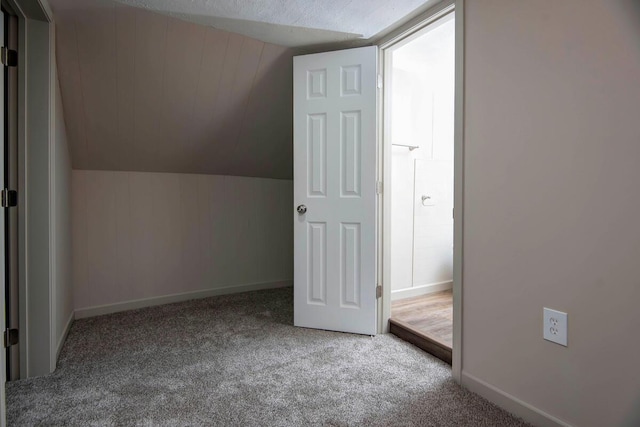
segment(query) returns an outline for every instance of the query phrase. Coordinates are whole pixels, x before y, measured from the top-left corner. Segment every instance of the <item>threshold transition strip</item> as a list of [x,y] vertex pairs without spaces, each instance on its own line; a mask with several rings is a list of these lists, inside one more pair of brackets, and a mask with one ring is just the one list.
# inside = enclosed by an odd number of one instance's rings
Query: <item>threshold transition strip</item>
[[420,331],[407,323],[397,319],[391,318],[389,321],[391,333],[406,341],[411,343],[438,358],[451,365],[452,361],[452,350],[450,346],[434,337],[429,336]]

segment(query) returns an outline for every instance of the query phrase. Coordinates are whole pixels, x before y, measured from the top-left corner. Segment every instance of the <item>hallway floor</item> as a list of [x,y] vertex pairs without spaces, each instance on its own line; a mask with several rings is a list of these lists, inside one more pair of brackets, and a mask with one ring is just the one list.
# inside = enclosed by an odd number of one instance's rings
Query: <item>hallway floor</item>
[[427,336],[437,339],[447,345],[450,349],[452,345],[453,329],[453,297],[452,290],[448,290],[420,296],[398,300],[392,302],[391,317],[401,321],[410,325]]

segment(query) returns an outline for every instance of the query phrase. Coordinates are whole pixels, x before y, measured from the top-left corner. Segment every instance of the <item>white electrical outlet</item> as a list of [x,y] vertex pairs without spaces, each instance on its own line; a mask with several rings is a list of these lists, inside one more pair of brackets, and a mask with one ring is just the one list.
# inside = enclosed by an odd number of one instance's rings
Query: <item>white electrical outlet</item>
[[561,312],[543,307],[543,316],[544,320],[543,325],[543,339],[565,346],[567,346],[567,321],[568,317],[567,313]]

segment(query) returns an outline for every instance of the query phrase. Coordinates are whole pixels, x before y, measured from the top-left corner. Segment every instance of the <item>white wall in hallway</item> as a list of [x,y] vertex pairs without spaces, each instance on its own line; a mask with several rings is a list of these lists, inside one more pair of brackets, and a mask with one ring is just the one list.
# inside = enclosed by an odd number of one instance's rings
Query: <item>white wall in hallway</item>
[[286,180],[208,175],[73,170],[73,219],[74,293],[76,310],[98,306],[183,293],[269,282],[290,281],[293,275],[292,255],[292,181]]
[[[454,66],[454,20],[448,17],[437,27],[393,52],[391,129],[392,143],[420,146],[414,150],[397,146],[392,146],[392,290],[396,291],[451,281],[453,265],[453,172]],[[423,205],[422,196],[431,197]]]
[[407,148],[397,147],[392,147],[392,223],[391,246],[392,268],[392,290],[408,288],[413,287],[413,245],[414,187],[414,158]]

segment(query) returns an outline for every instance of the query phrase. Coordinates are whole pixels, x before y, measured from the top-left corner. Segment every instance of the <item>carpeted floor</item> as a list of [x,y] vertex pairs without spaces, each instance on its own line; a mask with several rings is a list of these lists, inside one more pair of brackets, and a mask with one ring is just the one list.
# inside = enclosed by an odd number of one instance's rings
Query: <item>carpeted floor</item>
[[75,321],[62,352],[57,370],[49,376],[9,383],[7,387],[8,425],[194,425],[249,426],[361,425],[370,426],[525,426],[522,422],[479,397],[460,388],[450,377],[450,368],[439,360],[389,334],[372,337],[296,328],[292,326],[292,289],[279,289],[204,299]]

